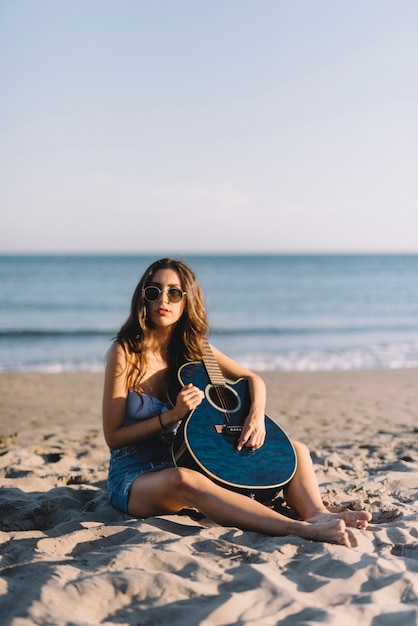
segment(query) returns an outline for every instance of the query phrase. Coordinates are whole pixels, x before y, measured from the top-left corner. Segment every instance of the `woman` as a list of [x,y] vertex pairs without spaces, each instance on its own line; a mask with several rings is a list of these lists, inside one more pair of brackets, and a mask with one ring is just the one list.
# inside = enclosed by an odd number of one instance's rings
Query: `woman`
[[[160,259],[147,268],[133,295],[130,314],[109,351],[106,366],[103,402],[103,421],[104,435],[111,452],[108,483],[110,501],[121,511],[140,518],[178,512],[185,508],[195,508],[219,524],[279,536],[291,534],[310,539],[330,541],[350,546],[349,526],[365,530],[372,515],[366,511],[346,511],[337,514],[329,512],[322,503],[309,452],[305,445],[293,441],[297,458],[297,471],[283,491],[287,503],[302,519],[290,519],[252,499],[219,486],[197,471],[175,466],[172,460],[170,435],[187,415],[200,404],[204,396],[202,390],[191,384],[181,389],[171,405],[166,399],[170,381],[176,377],[179,366],[187,361],[201,360],[208,323],[201,289],[191,269],[178,259]],[[212,347],[213,352],[225,378],[232,380],[247,378],[251,399],[251,406],[236,448],[248,447],[255,450],[262,446],[265,438],[265,385],[261,378]]]

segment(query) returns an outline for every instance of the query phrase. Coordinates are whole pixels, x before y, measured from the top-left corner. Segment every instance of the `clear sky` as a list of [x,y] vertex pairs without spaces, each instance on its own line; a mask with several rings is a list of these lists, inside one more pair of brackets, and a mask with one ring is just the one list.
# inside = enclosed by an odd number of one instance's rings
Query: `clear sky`
[[418,252],[418,1],[411,0],[0,0],[0,252],[30,251],[223,252]]

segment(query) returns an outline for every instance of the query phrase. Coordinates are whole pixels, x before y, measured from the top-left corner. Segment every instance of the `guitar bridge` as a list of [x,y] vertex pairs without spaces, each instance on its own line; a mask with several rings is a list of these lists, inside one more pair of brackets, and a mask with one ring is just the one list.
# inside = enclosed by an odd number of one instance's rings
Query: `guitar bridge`
[[215,425],[214,427],[217,433],[232,436],[241,433],[242,429],[242,426],[238,425],[233,425],[224,424],[220,425]]

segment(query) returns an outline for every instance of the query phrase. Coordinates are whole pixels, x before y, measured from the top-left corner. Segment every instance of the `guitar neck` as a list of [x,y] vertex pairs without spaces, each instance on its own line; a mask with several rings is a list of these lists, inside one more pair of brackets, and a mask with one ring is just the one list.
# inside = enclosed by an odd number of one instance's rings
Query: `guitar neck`
[[204,364],[210,381],[212,385],[225,385],[225,379],[213,353],[209,343],[205,337],[204,347],[204,351],[202,359]]

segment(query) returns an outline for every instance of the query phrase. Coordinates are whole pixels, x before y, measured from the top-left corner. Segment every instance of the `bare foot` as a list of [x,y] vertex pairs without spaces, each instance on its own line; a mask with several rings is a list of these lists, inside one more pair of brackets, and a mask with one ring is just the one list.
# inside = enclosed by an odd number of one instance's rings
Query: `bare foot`
[[372,517],[372,515],[367,511],[357,511],[345,510],[337,513],[319,513],[305,521],[309,522],[313,524],[324,522],[328,520],[335,519],[343,520],[348,527],[364,530],[367,528],[368,524]]
[[346,525],[343,519],[339,519],[335,516],[326,520],[305,523],[301,523],[304,525],[299,530],[298,534],[302,537],[316,541],[324,541],[341,544],[347,547],[354,547],[356,542],[352,534],[347,531]]

